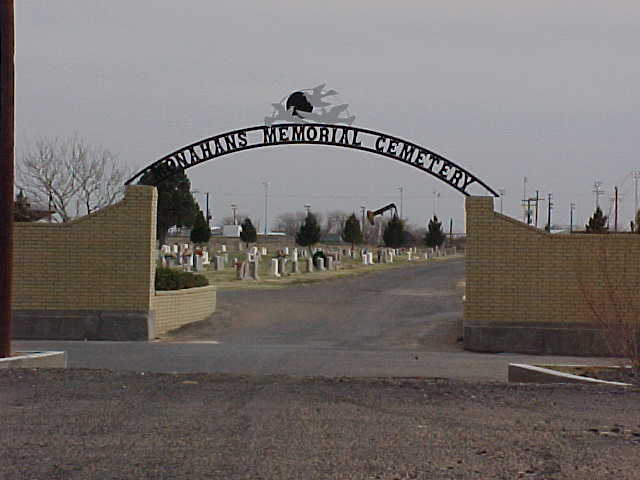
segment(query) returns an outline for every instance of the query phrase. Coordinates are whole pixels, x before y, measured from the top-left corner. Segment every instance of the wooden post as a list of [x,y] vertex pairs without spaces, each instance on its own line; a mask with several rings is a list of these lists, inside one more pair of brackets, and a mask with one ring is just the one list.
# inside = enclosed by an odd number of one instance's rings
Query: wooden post
[[0,358],[11,357],[12,288],[14,201],[13,195],[14,185],[14,154],[15,150],[14,111],[14,73],[15,69],[14,56],[14,0],[0,0]]

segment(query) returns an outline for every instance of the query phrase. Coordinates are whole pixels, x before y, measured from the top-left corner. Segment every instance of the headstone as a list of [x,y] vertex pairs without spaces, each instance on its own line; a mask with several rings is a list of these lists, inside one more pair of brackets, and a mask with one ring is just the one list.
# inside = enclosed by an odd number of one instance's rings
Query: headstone
[[196,272],[201,272],[203,269],[202,256],[194,253],[192,258],[193,264],[193,270]]
[[373,253],[371,252],[369,252],[366,254],[368,259],[368,263],[369,265],[374,264],[373,257]]
[[222,253],[226,253],[227,252],[227,248],[225,244],[221,245],[221,251]]
[[367,254],[363,254],[362,257],[362,264],[365,265],[369,265],[369,258]]
[[236,262],[235,267],[236,265],[236,279],[240,280],[244,280],[247,276],[247,264],[246,260],[241,262]]
[[223,257],[225,264],[227,264],[229,260],[228,253],[225,253],[224,252]]
[[276,260],[278,260],[278,272],[281,276],[285,276],[286,274],[286,267],[287,259],[283,257],[280,257]]
[[292,260],[295,262],[299,261],[298,260],[298,252],[297,248],[294,248],[292,252]]
[[291,273],[294,274],[298,274],[299,272],[299,264],[298,260],[294,260],[290,263],[292,263]]
[[254,261],[249,263],[249,271],[251,278],[255,280],[259,280],[259,263],[256,256],[256,261]]
[[324,259],[322,257],[318,257],[317,259],[318,267],[319,271],[325,271]]
[[271,261],[271,275],[272,275],[278,278],[280,277],[278,262],[278,260],[277,258],[273,258]]
[[409,263],[411,260],[412,262],[412,252],[411,250],[407,252],[408,258]]
[[312,273],[314,271],[313,260],[310,258],[306,258],[306,262],[307,268],[306,272],[308,273]]
[[285,255],[289,255],[289,247],[285,247],[284,249],[284,253]]
[[254,246],[255,247],[251,247],[249,251],[250,251],[250,253],[254,255],[257,254],[258,248]]
[[262,247],[261,250],[261,255],[267,255],[267,249],[266,247]]
[[202,259],[203,261],[203,265],[207,265],[210,264],[209,256],[209,252],[205,250],[206,251],[203,251]]
[[224,268],[224,258],[220,256],[215,256],[213,257],[214,263],[214,270],[217,271],[222,271]]
[[334,261],[332,257],[330,256],[328,257],[327,258],[327,270],[332,271],[334,270]]
[[172,251],[174,254],[178,254],[179,252],[179,246],[177,244],[173,244],[172,247]]

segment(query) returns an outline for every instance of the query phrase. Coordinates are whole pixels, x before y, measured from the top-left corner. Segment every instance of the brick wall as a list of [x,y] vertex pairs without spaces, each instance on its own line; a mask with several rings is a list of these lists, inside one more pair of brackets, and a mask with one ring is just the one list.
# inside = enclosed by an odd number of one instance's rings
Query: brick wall
[[572,354],[605,354],[597,323],[588,304],[590,299],[599,299],[612,314],[610,306],[606,305],[607,292],[612,292],[630,308],[639,307],[640,277],[640,235],[626,234],[593,235],[587,234],[550,234],[495,212],[492,197],[466,197],[467,242],[466,273],[466,299],[464,307],[465,347],[472,350]]
[[153,336],[153,321],[150,312],[151,298],[154,292],[155,260],[155,240],[157,193],[155,188],[143,186],[128,186],[123,201],[67,223],[16,223],[14,232],[13,311],[13,330],[15,338],[137,340],[147,339]]
[[14,287],[13,306],[15,310],[26,309],[91,310],[105,309],[110,310],[144,311],[149,309],[155,271],[155,241],[157,192],[154,187],[128,186],[123,201],[67,223],[15,223],[14,256]]
[[157,190],[152,186],[128,186],[123,201],[67,223],[16,223],[14,237],[14,263],[13,330],[15,338],[58,339],[146,340],[189,322],[206,319],[216,308],[216,292],[212,286],[177,292],[155,292]]
[[211,286],[172,291],[157,291],[152,299],[152,304],[151,308],[155,311],[155,331],[156,335],[163,335],[169,331],[189,323],[203,320],[210,316],[215,311],[216,305],[216,294],[215,287]]

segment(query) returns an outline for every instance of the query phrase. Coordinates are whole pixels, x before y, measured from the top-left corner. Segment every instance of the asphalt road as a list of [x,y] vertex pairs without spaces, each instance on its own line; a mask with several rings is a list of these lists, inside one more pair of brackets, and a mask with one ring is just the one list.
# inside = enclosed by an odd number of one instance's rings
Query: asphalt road
[[481,354],[463,351],[460,340],[461,332],[464,258],[382,271],[375,274],[277,289],[219,291],[217,312],[208,320],[179,330],[162,342],[14,342],[15,350],[66,350],[70,367],[165,372],[210,372],[240,374],[282,374],[308,376],[418,376],[480,381],[500,381],[505,379],[508,362],[527,363],[531,362],[602,363],[600,359],[499,354]]

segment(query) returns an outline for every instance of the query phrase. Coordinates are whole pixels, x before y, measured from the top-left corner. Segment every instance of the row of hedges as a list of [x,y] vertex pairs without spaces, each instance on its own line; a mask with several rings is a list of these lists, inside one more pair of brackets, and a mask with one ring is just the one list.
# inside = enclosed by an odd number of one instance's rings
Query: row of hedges
[[209,285],[209,280],[202,275],[159,266],[156,270],[155,279],[155,291],[178,290],[205,286]]

